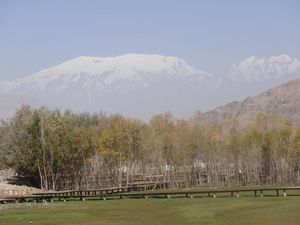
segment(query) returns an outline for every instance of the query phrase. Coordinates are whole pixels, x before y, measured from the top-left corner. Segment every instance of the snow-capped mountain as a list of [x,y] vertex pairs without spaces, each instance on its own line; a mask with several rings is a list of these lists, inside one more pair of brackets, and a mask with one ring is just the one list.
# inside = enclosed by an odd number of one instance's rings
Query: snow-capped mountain
[[217,88],[213,95],[214,100],[210,107],[210,109],[227,103],[233,101],[241,100],[247,97],[255,95],[286,82],[300,77],[300,62],[298,59],[294,59],[286,55],[281,55],[279,56],[275,56],[268,58],[259,58],[252,56],[240,62],[234,64],[226,71],[217,75]]
[[[23,79],[19,79],[9,82],[1,82],[0,89],[3,93],[14,93],[18,95],[22,95],[37,99],[37,101],[53,107],[68,108],[83,111],[98,111],[102,110],[111,113],[117,112],[132,116],[137,116],[143,118],[148,118],[156,113],[168,111],[181,111],[183,115],[185,110],[190,112],[197,108],[194,101],[190,102],[184,100],[196,97],[209,89],[206,80],[210,80],[211,74],[196,69],[187,64],[184,60],[175,57],[156,55],[126,54],[114,57],[79,57],[68,61],[51,68],[43,70]],[[179,109],[178,102],[184,102],[185,109]]]
[[153,83],[165,80],[180,80],[189,81],[200,80],[209,75],[208,73],[196,70],[179,58],[157,55],[127,54],[114,57],[86,57],[82,56],[68,61],[51,68],[43,70],[23,79],[16,80],[10,83],[8,82],[5,83],[6,91],[16,91],[19,93],[37,92],[48,93],[59,93],[71,89],[75,91],[83,90],[88,92],[99,91],[114,91],[127,92],[134,88],[147,87]]
[[234,63],[229,70],[226,75],[228,80],[237,82],[244,81],[249,83],[262,82],[268,80],[278,79],[284,76],[288,76],[295,73],[295,72],[299,72],[300,66],[300,61],[297,59],[293,59],[286,55],[279,55],[281,56],[266,58],[258,58],[254,56],[249,57],[245,60],[238,63]]
[[239,63],[235,63],[225,72],[213,74],[194,68],[181,59],[170,56],[134,54],[127,54],[114,57],[78,57],[62,63],[58,65],[38,72],[28,77],[11,81],[0,82],[0,94],[21,96],[27,99],[32,99],[36,102],[52,107],[68,108],[79,111],[105,111],[109,113],[117,113],[147,119],[154,114],[169,111],[178,116],[188,116],[197,110],[205,111],[234,100],[238,100],[256,94],[300,75],[300,61],[285,55],[275,57],[259,59],[255,57],[251,57]]

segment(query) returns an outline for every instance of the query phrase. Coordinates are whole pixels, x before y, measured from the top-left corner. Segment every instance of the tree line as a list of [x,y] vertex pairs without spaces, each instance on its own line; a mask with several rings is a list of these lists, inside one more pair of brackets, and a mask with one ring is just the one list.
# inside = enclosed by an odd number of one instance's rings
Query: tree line
[[206,186],[265,185],[295,185],[300,183],[300,129],[279,115],[269,115],[261,113],[251,120],[246,122],[240,122],[227,115],[220,122],[209,122],[204,114],[197,112],[189,119],[175,119],[170,113],[156,115],[148,122],[116,115],[76,113],[69,111],[51,110],[44,107],[35,110],[29,106],[22,106],[16,113],[13,118],[2,122],[0,128],[0,167],[7,167],[15,169],[19,176],[23,176],[29,179],[35,185],[47,190],[98,188],[129,185],[135,182],[153,182],[175,188],[180,187],[188,188]]

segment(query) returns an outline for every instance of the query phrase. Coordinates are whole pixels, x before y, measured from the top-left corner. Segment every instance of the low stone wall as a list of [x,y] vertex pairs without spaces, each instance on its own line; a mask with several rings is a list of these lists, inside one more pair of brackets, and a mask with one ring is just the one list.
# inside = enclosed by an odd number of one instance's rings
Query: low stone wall
[[20,186],[7,183],[7,180],[15,176],[15,172],[13,170],[9,169],[7,170],[0,170],[0,198],[2,197],[15,196],[19,196],[30,195],[34,193],[35,192],[40,192],[41,190],[34,188],[26,186]]
[[34,193],[35,192],[34,189],[30,188],[26,188],[24,189],[0,189],[0,195],[1,197],[14,196],[19,196],[30,195]]

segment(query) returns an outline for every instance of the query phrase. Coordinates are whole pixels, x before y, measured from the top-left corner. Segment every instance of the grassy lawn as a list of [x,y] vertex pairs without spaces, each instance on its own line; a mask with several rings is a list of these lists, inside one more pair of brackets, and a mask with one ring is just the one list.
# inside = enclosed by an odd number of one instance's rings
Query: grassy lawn
[[131,225],[189,225],[257,225],[296,225],[300,224],[300,196],[290,196],[288,197],[249,197],[233,198],[229,197],[217,198],[195,198],[191,199],[187,198],[161,199],[128,199],[118,200],[74,202],[60,203],[55,203],[46,207],[41,203],[30,207],[26,207],[5,209],[0,209],[0,225],[24,225],[28,224],[45,225]]

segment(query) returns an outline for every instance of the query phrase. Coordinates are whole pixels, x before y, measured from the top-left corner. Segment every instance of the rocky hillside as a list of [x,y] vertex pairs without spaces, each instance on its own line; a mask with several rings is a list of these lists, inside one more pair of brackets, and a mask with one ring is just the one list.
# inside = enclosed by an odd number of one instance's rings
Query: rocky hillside
[[224,106],[219,107],[207,113],[210,120],[217,120],[223,118],[224,114],[229,114],[238,119],[244,121],[255,116],[260,112],[271,113],[276,113],[281,114],[289,119],[298,125],[300,125],[300,79],[296,79],[283,84],[271,89],[253,97],[249,97],[242,101],[238,101],[230,103]]

